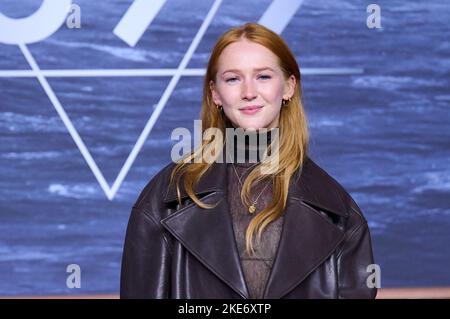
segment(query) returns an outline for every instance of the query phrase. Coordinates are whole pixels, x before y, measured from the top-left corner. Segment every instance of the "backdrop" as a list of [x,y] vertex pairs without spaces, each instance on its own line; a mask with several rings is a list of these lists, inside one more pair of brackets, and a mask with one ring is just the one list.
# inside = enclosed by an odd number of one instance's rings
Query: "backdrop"
[[[450,6],[447,0],[418,1],[308,0],[247,0],[243,1],[123,0],[98,1],[76,0],[1,0],[0,9],[0,295],[34,295],[118,293],[122,250],[126,226],[132,205],[143,187],[170,159],[172,129],[179,127],[193,128],[199,116],[204,70],[214,43],[225,30],[249,22],[260,22],[281,35],[294,51],[302,72],[304,100],[311,131],[311,156],[351,193],[368,219],[373,241],[376,262],[381,266],[381,287],[450,286],[450,166]],[[81,272],[80,288],[69,288],[68,281],[77,266]]]

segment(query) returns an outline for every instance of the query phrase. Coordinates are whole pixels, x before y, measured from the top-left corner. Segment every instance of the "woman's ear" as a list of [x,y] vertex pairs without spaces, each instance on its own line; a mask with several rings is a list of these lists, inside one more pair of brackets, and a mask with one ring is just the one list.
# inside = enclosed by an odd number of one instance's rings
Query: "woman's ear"
[[285,82],[283,97],[284,97],[287,99],[289,99],[293,97],[295,89],[296,83],[296,79],[294,75],[290,75],[290,76]]
[[216,87],[214,81],[211,80],[210,83],[210,88],[212,95],[213,100],[216,105],[222,105],[221,99],[220,98],[216,90]]

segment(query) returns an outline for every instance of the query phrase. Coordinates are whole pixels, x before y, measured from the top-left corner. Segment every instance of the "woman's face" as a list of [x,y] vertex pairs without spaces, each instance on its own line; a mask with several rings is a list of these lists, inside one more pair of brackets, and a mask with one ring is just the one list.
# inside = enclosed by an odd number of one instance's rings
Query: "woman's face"
[[227,46],[220,55],[218,63],[218,71],[214,82],[210,81],[214,104],[223,106],[225,114],[235,126],[245,129],[273,128],[278,127],[280,110],[282,105],[282,99],[289,99],[294,95],[296,78],[292,75],[286,80],[277,60],[277,56],[266,47],[248,40],[243,39]]

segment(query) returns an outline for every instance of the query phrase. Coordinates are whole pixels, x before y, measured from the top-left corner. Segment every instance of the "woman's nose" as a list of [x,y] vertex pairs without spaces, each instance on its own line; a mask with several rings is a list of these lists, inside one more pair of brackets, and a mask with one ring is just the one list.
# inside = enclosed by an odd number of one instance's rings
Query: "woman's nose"
[[246,80],[245,82],[244,80],[242,91],[242,98],[245,99],[252,99],[256,97],[257,96],[257,92],[256,88],[254,84],[251,80]]

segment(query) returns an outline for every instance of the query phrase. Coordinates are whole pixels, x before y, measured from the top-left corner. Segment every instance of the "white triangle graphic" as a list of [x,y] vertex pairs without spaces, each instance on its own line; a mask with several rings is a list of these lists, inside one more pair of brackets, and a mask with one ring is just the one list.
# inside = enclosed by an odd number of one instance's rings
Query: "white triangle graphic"
[[42,73],[37,63],[25,44],[18,44],[21,50],[31,68],[63,122],[87,163],[100,185],[108,199],[112,200],[117,192],[151,131],[170,97],[187,65],[204,35],[222,0],[216,0],[207,15],[184,56],[180,64],[173,75],[171,80],[162,95],[153,112],[139,136],[137,140],[111,187],[107,182],[105,178],[69,117],[68,116],[59,100],[45,77]]

